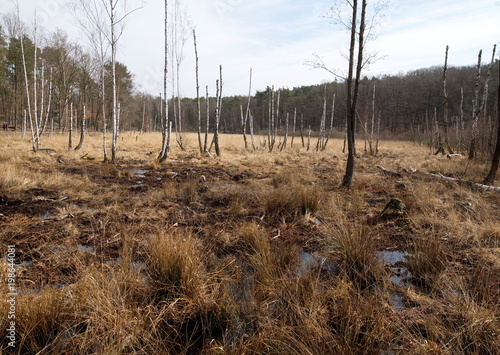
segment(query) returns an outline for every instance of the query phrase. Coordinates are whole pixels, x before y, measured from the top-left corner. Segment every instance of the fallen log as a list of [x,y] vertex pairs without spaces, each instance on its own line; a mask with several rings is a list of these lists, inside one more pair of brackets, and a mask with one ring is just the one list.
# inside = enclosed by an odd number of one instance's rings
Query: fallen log
[[441,174],[432,173],[425,171],[417,170],[411,167],[408,169],[403,169],[404,173],[394,172],[388,170],[380,166],[377,166],[381,171],[384,175],[391,177],[400,178],[405,176],[409,177],[413,177],[416,175],[422,175],[436,179],[444,181],[452,181],[470,188],[475,188],[492,191],[500,191],[500,187],[486,185],[465,180],[451,177],[445,176]]

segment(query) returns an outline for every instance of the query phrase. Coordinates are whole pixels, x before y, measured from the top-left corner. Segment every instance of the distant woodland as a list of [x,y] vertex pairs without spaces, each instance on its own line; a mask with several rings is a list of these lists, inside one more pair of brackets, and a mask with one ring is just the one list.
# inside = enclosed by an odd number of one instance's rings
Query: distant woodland
[[[104,112],[101,103],[101,75],[99,61],[84,49],[71,41],[64,32],[60,31],[53,34],[36,49],[32,38],[24,36],[23,40],[29,86],[33,90],[32,79],[36,76],[37,104],[32,109],[38,109],[40,118],[46,118],[45,132],[57,133],[68,130],[70,116],[74,115],[75,127],[79,127],[84,106],[87,130],[101,131],[103,116],[110,120],[112,107],[110,73],[106,70],[105,81],[108,112]],[[431,144],[437,140],[437,128],[442,127],[445,114],[443,95],[443,66],[438,63],[434,67],[415,70],[406,73],[363,78],[360,91],[356,132],[360,137],[376,130],[383,137],[396,137],[417,140]],[[255,133],[266,134],[268,130],[272,84],[277,85],[274,89],[281,99],[274,104],[279,133],[284,134],[288,114],[290,135],[295,121],[296,131],[311,129],[313,136],[320,131],[326,97],[326,131],[330,129],[333,120],[332,135],[341,136],[345,133],[346,101],[346,87],[344,82],[334,81],[325,84],[292,88],[280,88],[278,83],[270,83],[268,88],[257,88],[250,100],[250,112],[253,116]],[[26,85],[19,37],[14,36],[15,31],[7,22],[0,30],[0,121],[7,123],[11,129],[21,130],[25,127]],[[476,87],[477,65],[460,67],[448,67],[446,87],[448,97],[447,126],[451,146],[458,151],[466,151],[471,130]],[[116,69],[118,94],[120,105],[120,130],[157,131],[161,130],[161,97],[135,90],[134,76],[124,63],[117,63]],[[490,154],[493,148],[495,137],[499,61],[493,63],[487,91],[485,85],[490,62],[489,49],[484,49],[479,84],[478,152]],[[241,109],[247,110],[248,95],[223,97],[220,125],[221,133],[242,133]],[[195,131],[198,125],[198,107],[196,98],[181,98],[182,130]],[[206,126],[207,110],[204,88],[200,88],[202,125]],[[210,97],[208,117],[212,120],[215,114],[215,98]],[[175,118],[178,105],[170,104],[169,115]],[[241,87],[242,94],[249,89]],[[478,60],[470,57],[472,63]]]

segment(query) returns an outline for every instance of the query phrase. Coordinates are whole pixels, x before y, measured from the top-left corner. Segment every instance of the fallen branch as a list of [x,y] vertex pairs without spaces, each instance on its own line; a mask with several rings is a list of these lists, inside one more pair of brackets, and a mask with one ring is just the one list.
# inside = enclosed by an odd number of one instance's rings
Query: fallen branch
[[478,188],[486,190],[495,191],[500,191],[500,187],[491,186],[473,182],[456,178],[448,177],[441,174],[437,174],[431,173],[424,171],[419,171],[411,167],[409,168],[412,173],[422,174],[424,175],[433,177],[440,180],[449,181],[453,181],[466,186],[470,188]]
[[439,180],[456,182],[462,185],[466,186],[470,188],[477,188],[485,190],[494,191],[500,191],[500,187],[491,186],[460,179],[451,177],[445,176],[441,174],[437,174],[424,171],[417,170],[411,167],[407,170],[403,169],[404,173],[393,172],[386,169],[380,166],[377,166],[381,171],[384,175],[396,178],[400,178],[406,176],[413,177],[417,174],[423,175],[434,178]]

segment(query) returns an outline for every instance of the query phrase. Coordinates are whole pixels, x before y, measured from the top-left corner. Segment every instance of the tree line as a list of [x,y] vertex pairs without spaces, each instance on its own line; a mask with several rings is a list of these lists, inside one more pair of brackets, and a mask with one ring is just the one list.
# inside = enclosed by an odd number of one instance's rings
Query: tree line
[[[362,138],[369,139],[374,127],[380,134],[424,141],[437,149],[439,129],[445,121],[453,151],[467,151],[473,124],[477,85],[479,88],[479,106],[477,150],[484,157],[492,152],[495,140],[498,75],[498,61],[494,61],[491,69],[489,85],[486,89],[487,74],[490,64],[481,64],[479,80],[476,84],[478,71],[475,65],[447,68],[446,82],[447,104],[443,103],[443,65],[392,75],[361,78],[356,116],[356,132]],[[11,129],[22,130],[26,125],[26,82],[24,76],[24,64],[28,74],[29,90],[37,90],[38,103],[31,111],[37,110],[45,131],[50,134],[69,131],[71,122],[79,129],[85,116],[87,130],[102,131],[103,119],[109,120],[112,116],[112,102],[111,63],[107,60],[104,66],[105,105],[101,105],[101,77],[99,60],[87,50],[73,41],[60,29],[35,46],[34,39],[24,31],[22,36],[25,60],[23,64],[19,24],[14,16],[5,15],[0,28],[0,121],[7,123]],[[268,134],[271,127],[281,136],[286,135],[287,125],[291,136],[293,127],[304,134],[311,130],[314,136],[319,135],[324,127],[323,117],[326,116],[326,126],[337,136],[345,135],[347,111],[347,86],[345,82],[332,81],[326,84],[275,89],[271,86],[254,92],[250,97],[246,95],[222,97],[220,113],[220,131],[226,133],[242,133],[243,129],[242,110],[248,108],[256,134]],[[142,132],[160,131],[164,98],[138,91],[134,82],[134,77],[125,64],[116,62],[117,97],[120,104],[120,130],[134,130]],[[174,93],[170,99],[169,114],[180,118],[173,121],[174,131],[196,131],[199,126],[199,108],[203,128],[209,116],[209,128],[215,124],[217,97],[205,98],[177,98]],[[272,114],[276,113],[275,122],[270,120],[270,103],[279,92],[279,101]],[[35,75],[37,81],[31,84]]]

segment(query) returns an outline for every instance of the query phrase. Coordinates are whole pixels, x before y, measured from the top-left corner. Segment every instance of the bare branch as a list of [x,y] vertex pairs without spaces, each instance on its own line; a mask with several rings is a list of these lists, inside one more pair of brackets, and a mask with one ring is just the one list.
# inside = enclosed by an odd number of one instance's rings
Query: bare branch
[[338,74],[338,72],[327,67],[327,66],[324,62],[323,58],[321,57],[316,53],[312,53],[313,57],[315,57],[311,60],[308,60],[304,61],[304,65],[311,67],[311,69],[321,69],[325,70],[341,80],[346,80],[345,76]]

